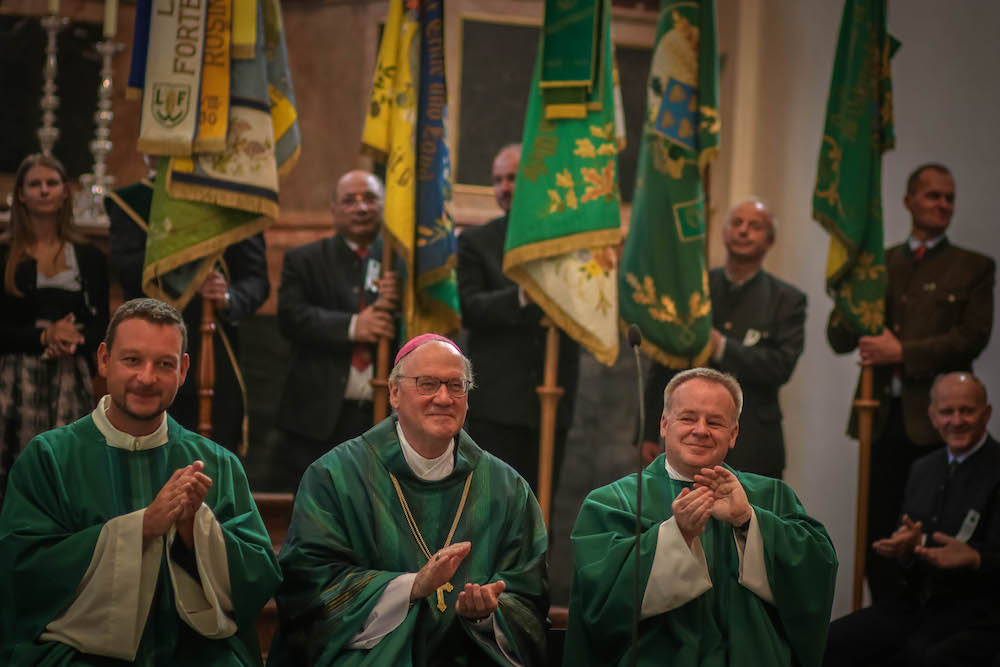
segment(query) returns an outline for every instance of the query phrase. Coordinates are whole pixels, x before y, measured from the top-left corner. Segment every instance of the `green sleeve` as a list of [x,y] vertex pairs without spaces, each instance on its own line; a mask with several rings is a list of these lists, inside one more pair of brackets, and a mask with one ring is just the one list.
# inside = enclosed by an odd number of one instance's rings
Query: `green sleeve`
[[[629,646],[634,609],[635,569],[634,565],[635,533],[635,516],[632,500],[636,494],[634,476],[614,484],[591,492],[583,504],[571,535],[575,571],[572,586],[564,665],[612,665],[618,663]],[[642,535],[639,541],[639,599],[641,603],[652,567],[657,545],[659,522],[648,519],[645,511],[641,525]],[[659,509],[665,519],[670,517],[669,507]]]
[[279,557],[284,579],[277,596],[280,621],[269,665],[298,664],[331,665],[359,631],[389,582],[403,573],[372,570],[358,564],[374,561],[370,554],[361,552],[352,538],[353,529],[342,520],[347,514],[342,507],[327,468],[314,463],[306,472],[299,488],[288,533]]
[[[0,664],[10,664],[10,657],[18,644],[34,642],[48,624],[73,601],[78,586],[89,566],[104,523],[97,514],[88,512],[86,500],[78,498],[71,502],[62,483],[57,463],[44,434],[32,440],[13,466],[0,520],[0,600],[7,601],[0,606]],[[94,516],[92,525],[80,528],[80,517]]]
[[781,625],[798,664],[808,667],[821,666],[832,607],[838,562],[832,542],[824,527],[817,521],[806,515],[805,510],[789,486],[780,482],[773,482],[773,488],[765,493],[753,492],[749,494],[760,526],[769,580]]
[[[498,558],[494,575],[485,583],[492,583],[502,579],[506,585],[505,592],[500,595],[497,616],[498,623],[509,644],[514,650],[519,663],[524,667],[545,663],[545,632],[547,625],[545,619],[549,604],[549,595],[546,565],[547,531],[537,502],[526,482],[519,477],[512,477],[508,480],[513,486],[502,496],[506,502],[507,519],[504,523],[504,532],[498,535]],[[485,644],[481,635],[463,624],[468,634],[499,664],[509,664],[493,645]]]
[[219,475],[215,482],[218,487],[218,494],[212,510],[222,529],[225,542],[236,621],[240,628],[255,628],[255,621],[260,610],[275,592],[281,580],[281,574],[267,530],[253,500],[243,468],[233,456],[228,456],[227,475]]

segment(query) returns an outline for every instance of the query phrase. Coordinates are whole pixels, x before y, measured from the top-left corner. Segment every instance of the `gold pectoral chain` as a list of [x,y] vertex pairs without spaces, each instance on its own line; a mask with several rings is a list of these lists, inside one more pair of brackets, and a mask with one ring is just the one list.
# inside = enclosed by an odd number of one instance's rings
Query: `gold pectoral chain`
[[[392,482],[398,497],[408,524],[417,543],[428,562],[432,559],[432,555],[421,534],[395,475],[389,473]],[[455,517],[445,543],[442,549],[446,548],[450,545],[465,505],[471,483],[473,473],[469,472]],[[436,590],[437,600],[437,607],[440,612],[444,612],[447,606],[444,600],[444,592],[453,592],[453,587],[450,582],[446,582]]]

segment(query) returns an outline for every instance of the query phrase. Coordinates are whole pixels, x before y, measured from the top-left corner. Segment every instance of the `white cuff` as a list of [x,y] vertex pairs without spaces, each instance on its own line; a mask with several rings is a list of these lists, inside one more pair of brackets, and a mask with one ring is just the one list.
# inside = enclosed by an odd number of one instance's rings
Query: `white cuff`
[[733,530],[739,558],[739,583],[765,601],[773,605],[774,597],[769,583],[764,555],[762,535],[755,511],[751,508],[751,520],[745,538],[737,530]]
[[194,542],[194,555],[200,579],[200,583],[170,557],[170,548],[178,537],[176,527],[172,527],[167,535],[168,557],[168,567],[175,595],[175,604],[178,614],[189,626],[207,638],[218,639],[229,637],[237,631],[237,625],[231,616],[233,607],[225,542],[220,525],[209,507],[203,503],[195,514],[193,530]]
[[69,645],[78,651],[130,661],[135,659],[156,587],[163,550],[163,538],[154,539],[143,551],[142,527],[145,509],[110,519],[101,529],[90,564],[77,589],[75,598],[64,612],[50,622],[39,638],[44,641],[56,641]]
[[356,324],[358,316],[359,315],[355,314],[351,316],[348,331],[348,339],[351,341],[356,341]]
[[674,517],[660,523],[652,568],[646,586],[641,608],[641,618],[645,619],[681,606],[712,588],[707,562],[699,539],[695,539],[689,547],[681,534]]
[[417,573],[408,573],[399,576],[390,581],[381,595],[375,606],[369,614],[361,631],[353,637],[348,645],[348,649],[369,649],[377,645],[380,640],[398,627],[405,618],[409,610],[410,604],[409,598]]

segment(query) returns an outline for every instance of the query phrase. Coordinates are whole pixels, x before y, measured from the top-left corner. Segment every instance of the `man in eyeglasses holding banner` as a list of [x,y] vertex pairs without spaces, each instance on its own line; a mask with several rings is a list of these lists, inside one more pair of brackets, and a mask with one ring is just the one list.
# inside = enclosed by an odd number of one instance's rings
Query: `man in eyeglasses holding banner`
[[449,338],[425,333],[402,346],[389,379],[393,415],[362,435],[332,449],[307,469],[297,495],[291,525],[279,558],[286,579],[278,595],[279,623],[269,665],[406,664],[537,664],[543,657],[544,618],[549,605],[545,558],[547,535],[538,505],[527,483],[510,466],[478,447],[462,429],[468,409],[468,392],[473,386],[471,364]]

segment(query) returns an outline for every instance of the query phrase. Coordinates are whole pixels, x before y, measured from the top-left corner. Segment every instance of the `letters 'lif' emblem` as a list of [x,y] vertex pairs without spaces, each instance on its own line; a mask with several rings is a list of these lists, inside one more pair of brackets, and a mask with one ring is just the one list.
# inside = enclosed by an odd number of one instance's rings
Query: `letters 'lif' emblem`
[[176,84],[160,83],[153,86],[152,115],[157,122],[167,128],[172,128],[184,121],[190,111],[191,89],[189,84]]

